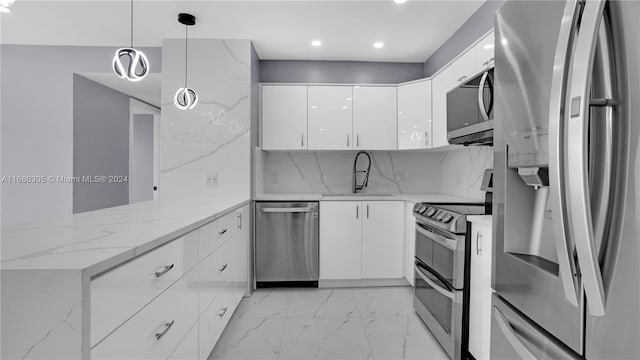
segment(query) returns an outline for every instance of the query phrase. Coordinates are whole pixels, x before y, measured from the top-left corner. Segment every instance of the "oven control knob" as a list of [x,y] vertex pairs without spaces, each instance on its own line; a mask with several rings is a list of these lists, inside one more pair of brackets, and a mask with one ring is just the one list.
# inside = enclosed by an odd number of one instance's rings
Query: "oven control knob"
[[446,214],[442,219],[441,221],[444,223],[449,223],[453,218],[454,217],[450,214]]
[[438,211],[438,212],[435,217],[437,221],[441,221],[446,214],[446,212],[444,211]]
[[428,217],[430,217],[435,214],[436,210],[432,207],[428,207],[426,210],[425,215]]

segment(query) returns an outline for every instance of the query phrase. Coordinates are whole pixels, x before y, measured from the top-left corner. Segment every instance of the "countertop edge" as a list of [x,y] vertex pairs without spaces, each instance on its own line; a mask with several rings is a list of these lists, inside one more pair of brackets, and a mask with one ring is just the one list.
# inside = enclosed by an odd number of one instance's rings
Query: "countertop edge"
[[97,277],[106,272],[127,262],[145,254],[182,236],[202,226],[226,215],[246,205],[250,204],[251,198],[222,210],[215,212],[211,215],[184,227],[150,241],[127,250],[124,252],[87,267],[81,270],[83,276],[92,279]]
[[467,221],[473,223],[485,226],[487,226],[491,227],[492,225],[492,215],[470,215],[468,216],[467,217]]

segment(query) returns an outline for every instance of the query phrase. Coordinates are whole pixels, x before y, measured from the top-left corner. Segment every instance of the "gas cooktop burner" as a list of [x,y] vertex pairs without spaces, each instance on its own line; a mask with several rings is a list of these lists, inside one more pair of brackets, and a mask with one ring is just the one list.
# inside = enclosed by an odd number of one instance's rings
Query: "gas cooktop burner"
[[418,223],[442,229],[449,232],[457,234],[464,234],[466,231],[466,215],[476,215],[485,213],[485,208],[483,203],[417,203],[414,207],[413,213]]

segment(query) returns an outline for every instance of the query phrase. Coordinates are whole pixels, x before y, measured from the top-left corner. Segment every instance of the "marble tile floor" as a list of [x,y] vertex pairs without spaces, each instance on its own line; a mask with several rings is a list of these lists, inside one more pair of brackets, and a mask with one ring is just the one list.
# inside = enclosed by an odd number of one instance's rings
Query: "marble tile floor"
[[290,289],[258,290],[250,297],[244,299],[236,311],[209,359],[384,359],[388,360],[405,359],[448,359],[446,354],[413,310],[413,295],[410,287],[386,287],[382,288],[314,289]]

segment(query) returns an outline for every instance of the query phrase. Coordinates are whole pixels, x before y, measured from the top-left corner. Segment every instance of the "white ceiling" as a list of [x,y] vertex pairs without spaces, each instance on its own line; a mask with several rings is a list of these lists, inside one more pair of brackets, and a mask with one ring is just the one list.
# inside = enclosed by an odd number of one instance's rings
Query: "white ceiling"
[[[486,0],[408,0],[405,4],[397,5],[392,0],[320,1],[291,0],[287,1],[214,1],[193,1],[183,0],[165,1],[135,0],[134,46],[161,46],[162,38],[179,38],[184,36],[184,26],[177,23],[177,13],[182,12],[194,13],[199,23],[189,30],[190,36],[197,38],[251,39],[261,59],[389,61],[406,62],[423,62],[445,42]],[[129,41],[129,1],[112,0],[64,1],[45,0],[41,1],[17,0],[12,7],[12,12],[1,16],[1,43],[51,45],[110,46],[127,46]],[[311,47],[310,40],[321,39],[324,45],[319,48]],[[385,41],[385,48],[375,50],[371,45],[377,41]]]
[[161,107],[161,83],[162,77],[160,73],[150,73],[142,80],[138,82],[132,82],[124,80],[116,76],[112,73],[80,73],[80,75],[94,81],[132,97],[136,98],[159,108]]

